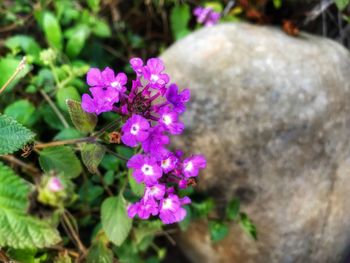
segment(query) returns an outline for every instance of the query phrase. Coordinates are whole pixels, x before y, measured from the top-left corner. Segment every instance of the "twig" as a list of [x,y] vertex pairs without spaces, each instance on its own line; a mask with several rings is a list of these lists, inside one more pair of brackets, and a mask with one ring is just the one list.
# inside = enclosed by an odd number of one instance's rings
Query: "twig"
[[23,57],[13,74],[11,76],[1,88],[0,91],[0,95],[8,86],[15,78],[21,70],[23,70],[26,64],[26,59],[27,58]]
[[60,120],[64,126],[65,128],[69,128],[69,124],[68,123],[65,119],[64,117],[54,103],[51,99],[46,93],[44,90],[40,90],[40,92],[46,101],[48,102],[52,109]]
[[4,160],[15,164],[22,167],[23,169],[24,170],[28,172],[28,174],[33,175],[31,176],[36,177],[40,175],[40,171],[36,168],[22,161],[11,155],[2,155],[0,158]]
[[95,142],[96,138],[94,137],[83,137],[85,138],[73,139],[58,141],[56,141],[48,143],[44,143],[36,144],[34,147],[34,149],[42,149],[44,148],[57,146],[71,144],[75,144],[85,142]]

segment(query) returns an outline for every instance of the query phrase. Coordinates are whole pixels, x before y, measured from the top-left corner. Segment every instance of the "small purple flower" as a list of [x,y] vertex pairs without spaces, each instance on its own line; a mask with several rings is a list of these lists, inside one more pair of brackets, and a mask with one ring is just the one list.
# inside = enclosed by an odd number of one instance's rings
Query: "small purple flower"
[[91,68],[87,73],[87,75],[86,80],[88,85],[92,87],[103,87],[104,83],[101,73],[101,71],[97,68]]
[[183,161],[183,172],[184,176],[188,178],[197,176],[199,172],[199,169],[202,169],[206,167],[206,159],[201,155],[194,155],[188,158]]
[[184,125],[182,122],[178,121],[178,113],[174,111],[169,107],[165,106],[160,109],[159,112],[160,117],[159,122],[164,128],[172,134],[176,134],[174,135],[180,134],[182,133],[184,129]]
[[189,89],[185,89],[179,93],[176,84],[171,84],[168,89],[166,93],[166,97],[167,101],[171,103],[173,105],[174,109],[175,112],[181,113],[185,112],[186,108],[184,104],[190,100],[190,91]]
[[104,82],[104,87],[113,88],[111,89],[116,89],[118,92],[123,93],[126,91],[126,87],[125,86],[127,82],[127,77],[125,73],[118,73],[115,77],[114,71],[108,67],[107,67],[102,71],[101,75]]
[[[87,94],[83,94],[82,98],[82,102],[81,105],[83,110],[90,113],[94,113],[98,115],[102,113],[103,112],[107,112],[112,110],[113,108],[113,104],[117,102],[119,99],[119,97],[108,97],[106,98],[102,95],[98,95],[91,97]],[[101,94],[105,92],[103,91],[94,90],[94,94]],[[89,89],[92,90],[96,88],[94,88]]]
[[49,179],[48,185],[48,189],[53,192],[58,192],[62,190],[63,190],[64,187],[62,183],[58,177],[53,177]]
[[156,88],[163,88],[169,81],[169,76],[166,74],[161,72],[165,69],[163,62],[158,58],[152,58],[147,61],[147,65],[145,66],[143,70],[144,78],[148,80],[150,84],[151,87]]
[[169,144],[169,137],[165,135],[164,134],[164,128],[160,126],[155,126],[150,129],[150,133],[147,139],[142,142],[142,147],[144,151],[144,152],[149,153],[156,157],[157,158],[159,157],[166,152],[164,145]]
[[149,121],[142,117],[142,116],[135,114],[133,114],[131,118],[129,118],[123,126],[122,129],[123,134],[121,138],[121,139],[125,145],[132,147],[139,145],[137,144],[144,141],[148,138],[149,134],[150,125]]
[[151,199],[146,199],[142,198],[140,201],[134,204],[129,205],[128,210],[127,212],[129,217],[131,218],[135,217],[136,213],[141,219],[147,219],[152,215],[154,216],[158,214],[159,210],[158,209],[158,204],[154,199],[150,198]]
[[175,223],[181,221],[185,218],[186,214],[186,210],[180,206],[190,203],[190,199],[187,197],[183,199],[179,199],[178,195],[172,194],[171,194],[166,198],[160,201],[159,216],[161,220],[164,224],[170,224]]
[[159,200],[163,199],[165,192],[166,187],[165,186],[164,184],[156,184],[150,187],[146,187],[145,191],[144,198],[148,199],[149,198],[153,198],[157,200]]
[[178,158],[173,154],[171,152],[167,152],[162,158],[161,163],[161,168],[162,168],[164,173],[168,173],[174,169],[175,169],[176,166],[178,162]]
[[140,154],[135,154],[127,163],[127,167],[130,168],[134,169],[133,173],[134,179],[135,177],[136,182],[140,183],[144,182],[147,186],[152,186],[158,183],[158,179],[162,177],[162,171],[161,167],[157,164],[157,162],[155,158]]
[[142,59],[138,58],[132,58],[131,60],[130,58],[130,63],[131,67],[135,72],[138,75],[136,76],[141,76],[143,72],[143,63]]
[[211,26],[217,24],[221,16],[219,12],[215,12],[212,8],[208,7],[204,8],[205,7],[196,7],[193,12],[193,13],[197,18],[197,22],[206,26]]

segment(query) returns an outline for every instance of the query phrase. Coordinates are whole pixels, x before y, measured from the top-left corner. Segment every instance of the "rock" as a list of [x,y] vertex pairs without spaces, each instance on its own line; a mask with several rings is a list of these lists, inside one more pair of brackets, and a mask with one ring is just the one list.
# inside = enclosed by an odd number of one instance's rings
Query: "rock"
[[178,243],[191,261],[205,263],[231,263],[270,262],[287,263],[301,262],[316,263],[341,262],[350,244],[350,203],[348,199],[350,188],[350,56],[347,50],[333,41],[305,34],[297,38],[290,37],[277,29],[238,23],[232,23],[199,30],[173,45],[162,56],[172,80],[182,88],[189,87],[193,95],[183,119],[187,128],[186,132],[176,144],[192,152],[205,154],[208,160],[208,168],[200,175],[198,189],[214,197],[220,205],[219,215],[228,201],[237,196],[241,199],[242,208],[256,224],[259,238],[256,243],[235,224],[230,225],[230,235],[217,244],[211,244],[205,220],[194,222],[186,233],[180,235]]

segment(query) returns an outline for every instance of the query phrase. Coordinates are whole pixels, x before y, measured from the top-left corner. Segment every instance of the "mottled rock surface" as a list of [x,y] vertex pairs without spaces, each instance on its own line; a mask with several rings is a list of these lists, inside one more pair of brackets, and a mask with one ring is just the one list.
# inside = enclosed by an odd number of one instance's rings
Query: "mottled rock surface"
[[210,243],[206,223],[199,221],[191,225],[190,229],[180,237],[179,245],[193,262],[210,263],[248,263],[252,262],[271,263],[293,263],[297,262],[320,263],[342,262],[350,243],[350,108],[350,57],[348,51],[333,41],[303,34],[297,38],[289,37],[278,29],[242,24],[224,24],[203,29],[178,42],[161,55],[173,80],[182,88],[189,87],[194,95],[183,118],[187,127],[185,137],[176,143],[190,151],[204,153],[208,159],[208,167],[201,175],[198,189],[214,196],[223,207],[232,197],[237,196],[241,199],[243,211],[247,212],[258,228],[259,242],[252,241],[236,224],[231,226],[230,235],[222,241],[214,245]]

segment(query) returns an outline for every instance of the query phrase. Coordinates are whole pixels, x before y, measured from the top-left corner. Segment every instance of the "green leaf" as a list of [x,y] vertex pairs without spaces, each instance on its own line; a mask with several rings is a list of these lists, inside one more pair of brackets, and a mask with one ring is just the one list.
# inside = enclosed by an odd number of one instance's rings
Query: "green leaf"
[[130,168],[128,171],[128,178],[130,186],[130,187],[132,191],[136,196],[141,197],[143,195],[145,187],[144,184],[140,183],[140,184],[136,182],[136,181],[132,175],[132,171]]
[[45,12],[43,16],[43,28],[45,35],[46,38],[49,45],[59,50],[62,50],[62,35],[61,28],[57,19],[53,14],[49,12]]
[[186,4],[181,4],[183,5],[177,5],[171,10],[170,19],[170,23],[173,35],[176,40],[177,40],[185,36],[190,32],[188,28],[188,23],[191,17],[190,11],[190,7]]
[[34,105],[27,100],[23,99],[24,100],[19,100],[11,104],[5,108],[4,113],[9,116],[15,119],[22,124],[28,126],[32,126],[36,120],[34,115],[36,111]]
[[338,9],[342,11],[349,5],[350,1],[350,0],[335,0],[335,3]]
[[29,184],[15,174],[11,169],[1,163],[0,164],[0,247],[6,246],[18,249],[31,249],[47,247],[57,243],[60,241],[59,232],[46,222],[35,217],[28,215],[26,210],[29,206],[28,196],[30,192],[31,188]]
[[74,125],[77,129],[78,130],[82,132],[87,133],[94,131],[94,129],[97,123],[97,116],[94,114],[88,113],[84,111],[81,107],[81,103],[73,100],[67,100],[67,104],[69,113],[72,121]]
[[136,244],[140,244],[144,238],[148,237],[149,236],[154,236],[154,235],[162,230],[163,223],[159,220],[154,220],[156,221],[146,221],[140,222],[140,225],[136,228],[134,230]]
[[216,12],[222,13],[221,12],[223,11],[223,7],[221,3],[215,2],[206,2],[204,6],[204,7],[208,7],[215,11]]
[[209,230],[211,238],[212,241],[215,242],[219,241],[223,239],[228,235],[229,231],[228,226],[225,224],[221,222],[217,221],[209,221]]
[[56,96],[56,98],[58,105],[62,110],[67,111],[68,111],[68,108],[66,102],[69,99],[73,100],[80,101],[81,96],[80,95],[76,89],[76,88],[72,86],[68,86],[68,87],[61,88],[57,91]]
[[282,0],[273,0],[273,4],[276,9],[280,9],[282,5]]
[[92,27],[92,32],[97,36],[103,38],[110,37],[111,35],[111,30],[107,22],[106,22],[102,20],[97,20]]
[[77,56],[81,51],[85,45],[86,41],[90,34],[90,30],[88,26],[84,24],[82,24],[73,29],[73,33],[71,34],[67,43],[66,49],[66,53],[71,57],[73,58]]
[[102,225],[105,232],[109,240],[116,245],[119,246],[124,242],[128,235],[131,229],[132,223],[132,219],[128,217],[126,209],[126,202],[122,195],[117,196],[119,197],[110,197],[105,200],[102,205],[101,214]]
[[35,135],[30,130],[26,128],[10,117],[5,115],[0,115],[0,154],[9,154],[14,152],[23,147],[27,143],[33,139]]
[[59,132],[59,133],[55,135],[54,140],[61,140],[76,139],[81,137],[82,135],[81,133],[74,128],[67,128],[63,130]]
[[179,226],[182,231],[186,231],[188,228],[191,222],[192,217],[192,213],[190,208],[189,206],[185,206],[184,209],[186,209],[186,216],[183,220],[179,222]]
[[92,11],[97,12],[99,11],[100,0],[87,0],[87,3],[89,7]]
[[17,35],[7,39],[5,42],[5,46],[9,48],[12,52],[16,52],[18,49],[22,50],[28,55],[30,55],[34,57],[36,61],[39,61],[39,55],[41,50],[39,44],[32,37],[25,35]]
[[236,198],[232,200],[231,200],[227,206],[226,209],[226,217],[230,220],[234,220],[238,217],[240,209],[240,201]]
[[245,232],[249,235],[255,240],[257,240],[257,232],[256,227],[249,217],[245,213],[241,213],[240,216],[240,225]]
[[41,167],[45,172],[54,171],[58,173],[62,173],[67,178],[74,178],[80,175],[82,171],[81,163],[71,148],[66,146],[57,146],[55,147],[51,147],[43,149],[40,153],[39,162]]
[[97,168],[100,163],[102,160],[105,153],[105,149],[102,145],[95,143],[82,143],[81,146],[81,154],[83,162],[88,169],[91,173],[97,173]]
[[101,241],[96,241],[89,250],[89,252],[87,256],[87,263],[113,263],[113,252]]
[[[14,73],[18,66],[21,61],[21,59],[19,59],[11,57],[0,58],[0,73],[1,71],[0,78],[0,88],[3,86],[12,75]],[[21,70],[21,71],[9,85],[5,90],[4,93],[11,91],[14,86],[18,83],[19,79],[26,75],[29,72],[30,68],[27,64],[23,70]]]

